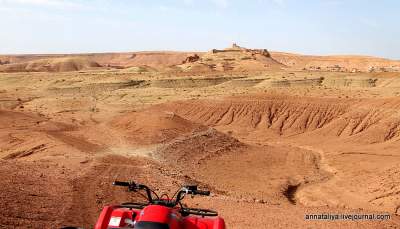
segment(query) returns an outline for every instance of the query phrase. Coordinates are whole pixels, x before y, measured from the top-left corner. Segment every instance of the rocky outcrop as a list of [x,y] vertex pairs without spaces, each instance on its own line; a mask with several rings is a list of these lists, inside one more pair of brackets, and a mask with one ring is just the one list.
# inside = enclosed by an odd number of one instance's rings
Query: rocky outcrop
[[227,71],[261,71],[273,69],[279,69],[285,66],[273,59],[267,49],[248,49],[234,44],[230,47],[222,50],[214,49],[200,56],[196,54],[188,57],[186,59],[181,65],[178,65],[178,67],[185,71],[199,72],[210,71],[226,72]]
[[10,61],[6,60],[0,60],[0,65],[10,64]]
[[268,57],[272,57],[267,49],[248,49],[240,46],[235,43],[233,43],[231,47],[222,50],[214,49],[210,52],[214,54],[218,53],[222,53],[237,52],[241,52],[245,53],[250,54],[253,56],[257,55],[261,55],[270,58]]
[[198,61],[200,58],[200,56],[196,54],[195,54],[191,56],[189,56],[181,63],[183,64],[188,63],[192,63]]

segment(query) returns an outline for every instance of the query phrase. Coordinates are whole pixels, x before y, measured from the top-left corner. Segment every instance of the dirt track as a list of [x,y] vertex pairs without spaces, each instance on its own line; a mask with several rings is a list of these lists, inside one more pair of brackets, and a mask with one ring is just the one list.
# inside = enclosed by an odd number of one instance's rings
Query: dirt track
[[[113,180],[136,180],[159,190],[171,193],[180,185],[186,183],[197,183],[213,192],[213,197],[188,200],[190,204],[218,210],[230,228],[394,228],[400,227],[400,117],[399,76],[393,73],[348,74],[323,72],[271,71],[248,76],[241,74],[172,77],[166,73],[127,73],[122,70],[67,73],[24,73],[0,75],[0,228],[55,228],[65,225],[77,225],[89,228],[94,224],[103,205],[128,201],[131,197],[121,189],[110,186]],[[305,213],[373,213],[391,213],[391,221],[340,221],[332,222],[304,221]]]

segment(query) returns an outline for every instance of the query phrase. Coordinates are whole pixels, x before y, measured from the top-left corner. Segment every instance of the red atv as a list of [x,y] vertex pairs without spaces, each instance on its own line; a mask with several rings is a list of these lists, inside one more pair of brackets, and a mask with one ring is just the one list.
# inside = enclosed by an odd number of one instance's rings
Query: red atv
[[[107,206],[103,209],[94,229],[114,229],[121,228],[128,229],[132,228],[139,229],[225,229],[225,223],[223,219],[219,217],[217,212],[211,210],[191,208],[184,207],[181,202],[187,194],[209,196],[211,192],[198,190],[196,186],[186,186],[177,191],[171,199],[165,194],[160,197],[153,191],[145,185],[137,184],[133,181],[129,182],[114,181],[113,185],[128,187],[128,191],[133,192],[144,190],[146,194],[147,203],[124,203],[120,205]],[[151,195],[153,194],[155,198]]]

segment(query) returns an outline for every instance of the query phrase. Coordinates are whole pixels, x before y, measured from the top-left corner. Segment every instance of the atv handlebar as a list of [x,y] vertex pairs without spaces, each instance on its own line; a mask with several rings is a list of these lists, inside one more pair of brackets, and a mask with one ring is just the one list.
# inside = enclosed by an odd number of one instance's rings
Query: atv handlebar
[[196,195],[200,195],[209,196],[210,195],[210,191],[206,191],[196,190],[198,191],[193,191],[193,194]]
[[115,186],[122,186],[129,187],[130,183],[131,182],[124,182],[118,181],[114,181],[113,184]]
[[186,186],[181,189],[181,192],[188,193],[186,194],[199,195],[203,195],[208,196],[210,195],[210,191],[200,190],[196,189],[198,188],[197,185],[192,185],[190,186]]
[[[183,214],[191,214],[207,216],[215,216],[218,214],[213,211],[205,209],[198,209],[184,208],[181,202],[187,194],[192,195],[198,195],[209,196],[211,191],[202,190],[198,190],[196,185],[183,186],[180,190],[178,190],[174,196],[170,199],[167,194],[167,199],[161,199],[155,192],[145,185],[141,184],[137,184],[133,181],[125,182],[119,181],[115,181],[112,185],[119,186],[128,187],[128,191],[135,192],[142,190],[146,191],[148,203],[146,204],[127,203],[128,206],[135,205],[137,208],[140,204],[141,209],[142,207],[151,204],[161,205],[169,207],[174,207],[180,205]],[[155,196],[155,199],[152,198],[152,192]],[[175,197],[176,194],[176,199]]]
[[129,182],[115,181],[114,180],[113,185],[118,186],[128,187],[128,191],[134,191],[134,192],[138,190],[145,190],[146,194],[147,194],[147,198],[149,203],[153,203],[153,199],[151,194],[152,192],[156,195],[157,199],[158,197],[150,188],[145,185],[141,184],[136,184],[135,182],[131,181]]
[[178,193],[175,202],[176,204],[180,204],[181,199],[182,201],[186,194],[195,195],[201,195],[208,196],[210,195],[210,191],[207,191],[197,190],[197,186],[185,186],[187,187],[183,187]]

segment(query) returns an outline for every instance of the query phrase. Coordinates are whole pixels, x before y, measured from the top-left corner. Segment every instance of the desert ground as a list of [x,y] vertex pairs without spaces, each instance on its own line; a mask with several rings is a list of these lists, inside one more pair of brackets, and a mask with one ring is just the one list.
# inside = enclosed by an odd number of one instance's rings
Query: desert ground
[[[0,55],[0,228],[58,228],[64,226],[80,226],[92,229],[103,206],[131,200],[140,200],[140,196],[126,192],[111,185],[114,180],[134,180],[148,185],[161,192],[173,193],[181,184],[194,183],[212,191],[212,196],[186,200],[189,205],[217,210],[231,228],[400,228],[400,61],[361,56],[313,56],[245,49],[235,45],[230,48],[201,53],[177,52],[152,52],[63,55]],[[390,214],[391,219],[370,221],[306,221],[304,215],[321,213],[378,214]]]

